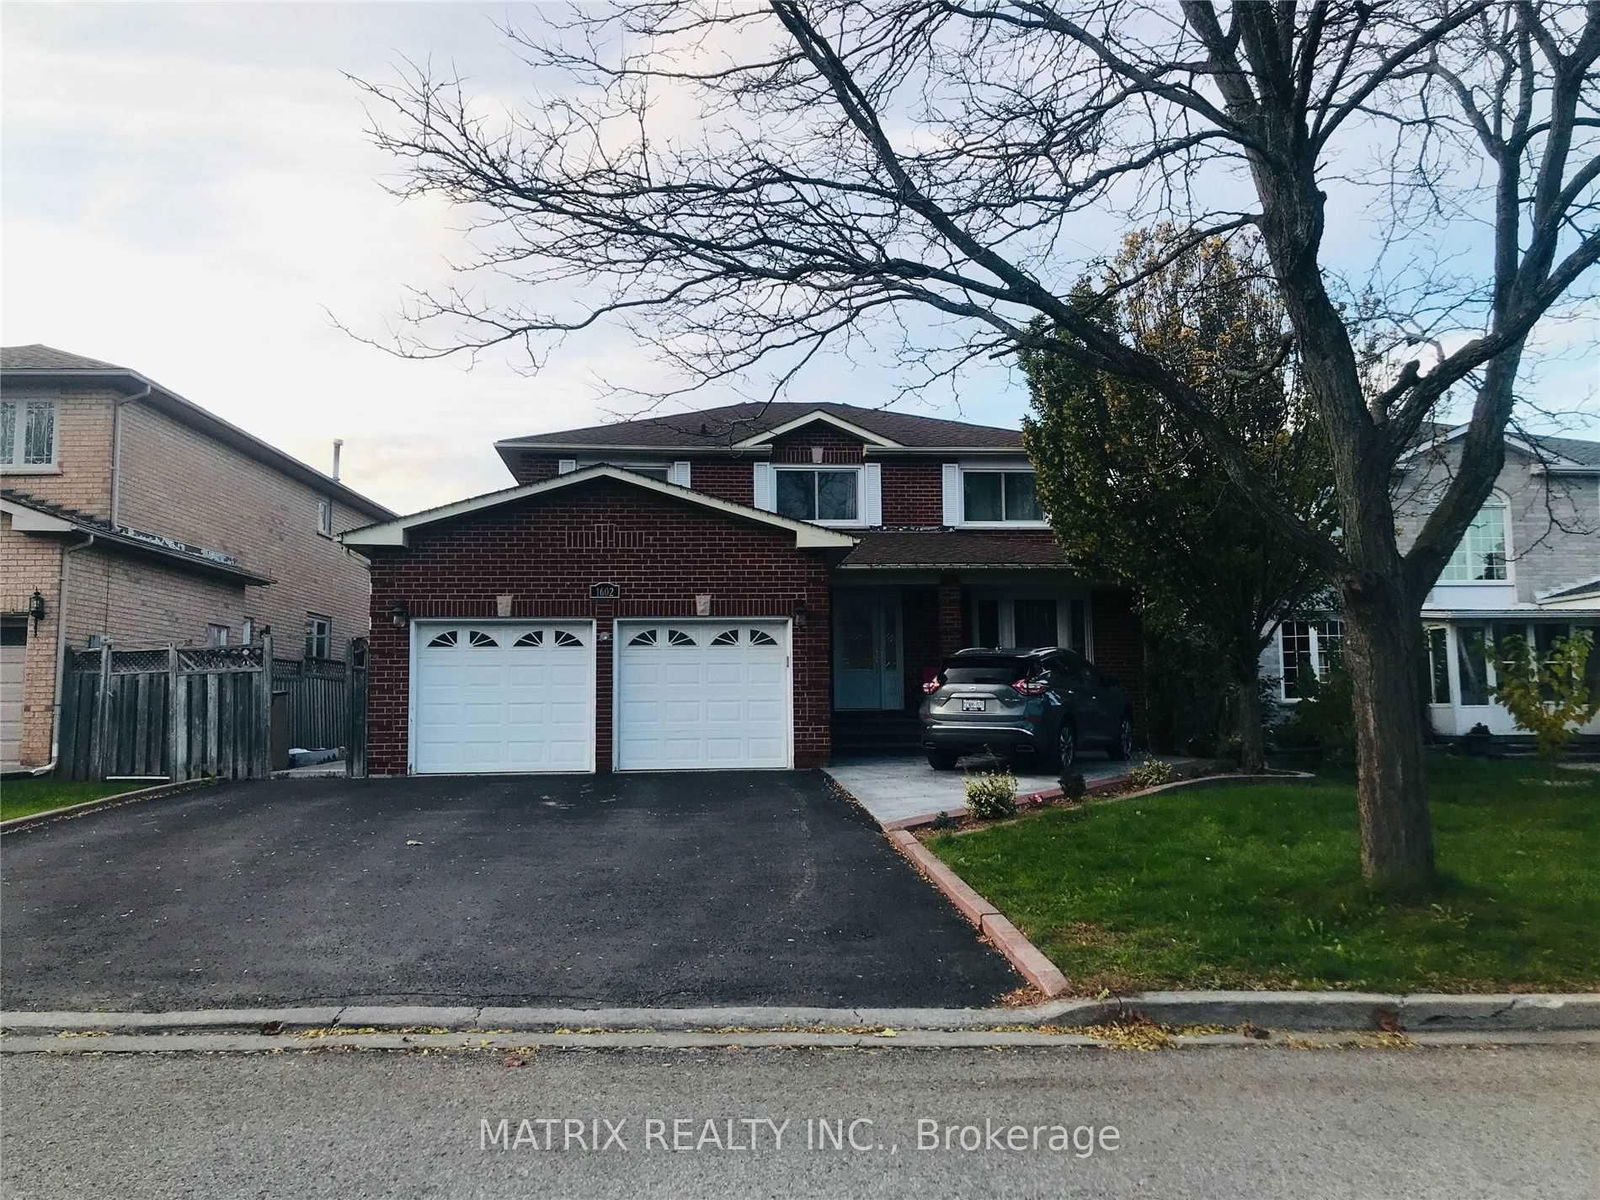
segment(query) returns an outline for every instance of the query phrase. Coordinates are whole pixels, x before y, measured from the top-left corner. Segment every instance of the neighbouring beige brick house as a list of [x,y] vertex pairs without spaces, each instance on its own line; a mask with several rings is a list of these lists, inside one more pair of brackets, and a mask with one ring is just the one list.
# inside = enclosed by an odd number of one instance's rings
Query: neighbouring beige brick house
[[[1425,659],[1420,665],[1434,731],[1444,737],[1461,737],[1480,724],[1498,736],[1524,733],[1491,693],[1498,676],[1495,646],[1510,634],[1524,639],[1541,655],[1574,630],[1589,630],[1600,646],[1600,442],[1575,438],[1507,436],[1504,463],[1493,490],[1422,605]],[[1399,463],[1394,478],[1395,512],[1401,549],[1409,548],[1457,467],[1464,427],[1438,427]],[[1319,619],[1284,621],[1261,659],[1279,701],[1291,704],[1299,699],[1299,679],[1308,671],[1325,678],[1342,651],[1342,622],[1331,611]],[[1600,688],[1599,649],[1589,658],[1589,677]],[[1583,735],[1600,735],[1600,716],[1578,728]]]
[[98,637],[129,645],[233,643],[251,640],[271,628],[277,658],[342,657],[349,639],[369,629],[367,563],[339,545],[338,533],[395,515],[369,499],[130,369],[36,345],[0,349],[0,712],[0,769],[45,766],[56,752],[59,671],[65,649]]

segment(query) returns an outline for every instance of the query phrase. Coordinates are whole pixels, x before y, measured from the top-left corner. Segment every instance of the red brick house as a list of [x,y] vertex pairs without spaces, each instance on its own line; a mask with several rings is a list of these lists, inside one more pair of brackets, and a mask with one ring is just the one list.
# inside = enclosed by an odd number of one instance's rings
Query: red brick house
[[372,615],[369,768],[374,774],[817,766],[839,746],[915,749],[915,713],[922,686],[944,654],[966,645],[1059,644],[1080,650],[1140,694],[1141,636],[1126,593],[1076,576],[1065,565],[1039,509],[1018,431],[837,404],[740,405],[501,441],[496,447],[518,483],[512,488],[348,532],[343,541],[371,559]]

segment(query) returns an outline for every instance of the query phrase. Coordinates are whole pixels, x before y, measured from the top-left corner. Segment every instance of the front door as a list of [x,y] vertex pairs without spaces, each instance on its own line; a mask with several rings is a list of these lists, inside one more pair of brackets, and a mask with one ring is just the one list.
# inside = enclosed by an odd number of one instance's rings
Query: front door
[[862,589],[841,589],[834,595],[834,688],[836,710],[901,710],[904,706],[900,596],[896,590]]

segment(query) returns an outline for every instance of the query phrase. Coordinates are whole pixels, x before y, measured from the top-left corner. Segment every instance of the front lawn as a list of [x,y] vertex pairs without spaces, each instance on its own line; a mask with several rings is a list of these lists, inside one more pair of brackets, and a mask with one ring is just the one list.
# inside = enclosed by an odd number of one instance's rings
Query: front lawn
[[40,777],[0,780],[0,820],[7,820],[152,786],[158,781],[70,781]]
[[1297,784],[1205,788],[1073,809],[1054,809],[981,831],[932,837],[929,847],[1012,920],[1060,967],[1080,994],[1165,988],[1328,988],[1417,991],[1595,990],[1600,978],[1600,774],[1559,771],[1554,787],[1538,764],[1440,759],[1432,766],[1432,803],[1439,864],[1447,876],[1431,902],[1400,904],[1369,895],[1359,875],[1354,787],[1346,779]]

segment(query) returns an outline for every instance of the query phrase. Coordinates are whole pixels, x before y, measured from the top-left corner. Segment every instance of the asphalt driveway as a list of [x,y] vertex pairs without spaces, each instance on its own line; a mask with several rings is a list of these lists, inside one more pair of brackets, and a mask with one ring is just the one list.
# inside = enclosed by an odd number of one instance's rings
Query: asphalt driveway
[[0,841],[0,999],[6,1009],[167,1009],[331,1002],[684,1006],[709,1004],[984,1005],[1022,981],[885,841],[864,814],[831,793],[820,771],[374,780],[281,780],[227,785],[19,831]]

